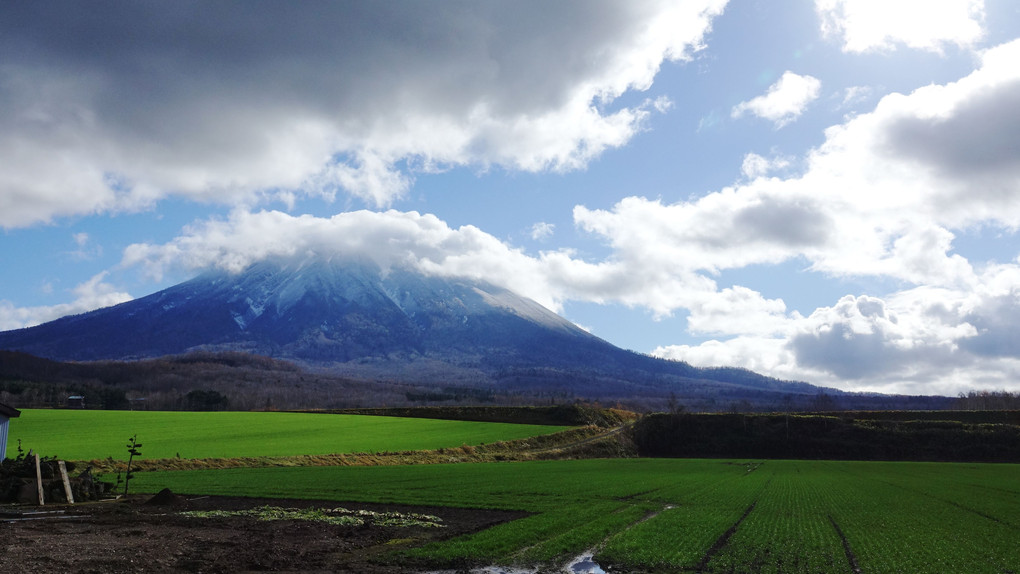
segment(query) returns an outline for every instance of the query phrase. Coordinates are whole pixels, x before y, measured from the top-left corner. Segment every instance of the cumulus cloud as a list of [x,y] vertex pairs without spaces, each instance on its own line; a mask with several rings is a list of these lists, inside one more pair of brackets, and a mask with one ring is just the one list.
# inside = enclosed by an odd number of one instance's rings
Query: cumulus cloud
[[899,43],[913,49],[941,52],[946,44],[952,44],[963,47],[970,47],[983,36],[984,0],[941,0],[937,2],[926,0],[815,0],[815,7],[820,18],[823,35],[840,37],[844,52],[859,52],[893,50]]
[[655,300],[660,309],[688,309],[691,331],[722,338],[694,346],[662,346],[654,353],[706,365],[738,365],[785,377],[878,390],[948,392],[970,385],[1015,388],[1010,376],[1020,364],[1015,325],[1020,267],[1016,262],[979,269],[952,248],[957,232],[977,226],[1014,230],[1020,227],[1020,172],[1015,155],[1020,107],[1006,104],[1018,100],[1020,40],[983,52],[978,70],[955,82],[924,87],[909,94],[890,94],[879,101],[874,110],[827,129],[825,142],[806,156],[804,173],[785,179],[764,177],[770,168],[770,160],[749,153],[743,167],[747,182],[674,205],[632,196],[605,210],[574,209],[579,227],[604,237],[613,249],[613,261],[637,273],[713,275],[723,270],[803,259],[809,271],[840,277],[877,277],[899,287],[877,298],[851,295],[802,317],[750,291],[738,301],[705,308],[696,297],[679,297],[675,306]]
[[713,18],[722,12],[726,0],[661,1],[657,2],[533,2],[268,4],[256,10],[241,2],[122,3],[82,10],[77,5],[28,3],[6,7],[0,25],[0,158],[0,227],[19,227],[65,215],[142,209],[169,195],[206,201],[251,204],[268,198],[291,202],[300,194],[330,198],[345,192],[375,206],[385,206],[412,187],[415,174],[459,165],[498,166],[529,171],[580,169],[604,151],[624,144],[643,127],[649,113],[670,107],[665,98],[628,106],[613,106],[620,94],[649,88],[663,60],[685,60],[702,47]]
[[[788,319],[785,302],[780,299],[766,299],[759,293],[742,286],[734,286],[710,293],[689,307],[688,328],[695,335],[714,334],[724,334],[728,336],[757,335],[769,335],[782,330]],[[795,312],[792,317],[800,317]]]
[[821,86],[821,82],[816,78],[806,75],[802,76],[787,70],[776,83],[769,87],[765,94],[738,104],[731,109],[731,117],[738,118],[747,113],[774,122],[777,128],[781,128],[799,117],[810,103],[818,98]]
[[[826,130],[826,141],[806,156],[804,173],[787,179],[759,177],[772,166],[770,161],[750,154],[745,161],[745,175],[758,175],[753,180],[690,200],[671,204],[639,197],[624,198],[610,209],[575,208],[574,217],[579,228],[605,237],[613,248],[615,261],[658,274],[662,268],[713,273],[723,270],[804,258],[812,270],[838,276],[883,276],[919,285],[966,287],[975,284],[976,274],[967,260],[951,251],[955,231],[985,224],[1015,230],[1020,224],[1020,162],[1008,150],[1015,148],[1020,107],[1008,105],[1020,80],[1020,68],[1009,64],[1020,60],[1020,40],[985,52],[981,68],[955,83],[927,86],[909,94],[889,94],[872,110]],[[981,139],[978,128],[963,128],[964,124],[982,126],[988,137]],[[970,163],[965,158],[981,156]]]
[[739,366],[784,378],[804,380],[845,389],[924,394],[935,393],[954,394],[962,390],[986,388],[1016,388],[1015,375],[1020,364],[1020,355],[1015,346],[1019,298],[1014,287],[1005,285],[1003,275],[1016,280],[1020,266],[1012,265],[990,269],[982,278],[988,285],[970,292],[921,286],[882,297],[846,295],[829,307],[818,308],[808,316],[773,314],[756,329],[746,329],[735,336],[694,345],[661,346],[652,352],[656,356],[686,360],[700,366]]
[[650,272],[660,269],[682,272],[715,272],[755,264],[778,263],[798,255],[818,252],[829,245],[834,224],[829,210],[821,199],[784,193],[781,180],[758,180],[752,186],[728,188],[693,201],[670,204],[638,197],[624,198],[609,210],[591,210],[582,206],[575,207],[574,220],[580,228],[603,236],[610,242],[617,260]]
[[108,273],[103,271],[71,290],[75,298],[72,302],[49,306],[25,307],[17,307],[8,301],[0,300],[0,331],[28,327],[69,315],[77,314],[103,307],[115,305],[133,299],[131,295],[104,281]]
[[917,330],[902,324],[897,315],[887,310],[883,300],[871,297],[845,296],[833,307],[817,309],[801,326],[802,330],[790,339],[789,344],[800,366],[828,371],[840,378],[851,380],[880,375],[888,376],[898,372],[908,365],[930,365],[932,361],[953,350],[953,341],[927,341],[917,337]]
[[925,86],[909,94],[891,94],[881,99],[874,110],[826,131],[826,142],[808,156],[809,170],[801,182],[839,197],[846,211],[868,217],[876,228],[881,227],[887,243],[919,221],[905,214],[916,213],[921,222],[945,228],[964,228],[985,222],[1014,229],[1020,221],[1020,160],[1008,150],[1015,149],[1017,128],[1020,123],[1020,108],[1014,105],[1020,83],[1020,69],[1013,64],[1020,56],[1020,41],[1014,41],[985,51],[978,70],[953,83]]

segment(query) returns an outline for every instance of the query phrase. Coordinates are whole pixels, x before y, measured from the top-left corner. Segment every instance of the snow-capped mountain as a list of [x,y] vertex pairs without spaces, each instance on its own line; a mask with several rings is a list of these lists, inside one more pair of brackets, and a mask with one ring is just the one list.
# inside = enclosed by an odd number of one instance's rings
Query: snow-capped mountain
[[344,362],[365,357],[410,356],[461,351],[471,353],[487,347],[508,345],[542,335],[593,342],[600,341],[561,317],[530,300],[484,282],[428,276],[398,269],[384,271],[369,264],[317,259],[259,262],[237,275],[221,271],[211,272],[154,294],[119,305],[61,319],[40,326],[0,333],[0,347],[60,360],[132,359],[182,353],[190,350],[241,349],[267,355],[316,362]]
[[314,258],[260,262],[237,274],[211,272],[156,293],[129,302],[29,328],[0,333],[0,348],[63,361],[130,360],[202,351],[241,351],[295,361],[308,367],[356,377],[439,384],[501,385],[539,393],[551,389],[574,394],[583,388],[587,396],[625,396],[631,393],[663,393],[696,389],[754,389],[775,393],[815,394],[819,389],[804,383],[783,382],[738,369],[701,369],[622,350],[588,333],[540,305],[500,287],[478,281],[431,276],[404,269],[383,270],[369,263]]

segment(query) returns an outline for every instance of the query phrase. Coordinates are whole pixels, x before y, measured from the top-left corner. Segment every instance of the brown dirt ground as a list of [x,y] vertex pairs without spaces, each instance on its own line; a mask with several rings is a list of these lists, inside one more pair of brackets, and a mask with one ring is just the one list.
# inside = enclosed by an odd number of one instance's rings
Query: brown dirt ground
[[[152,496],[137,496],[129,499],[67,506],[21,507],[0,506],[0,572],[68,572],[91,573],[162,572],[220,573],[249,571],[395,573],[427,570],[426,565],[401,563],[388,554],[393,550],[404,549],[477,531],[524,516],[519,512],[280,499],[258,499],[231,497],[174,497],[171,504],[145,504]],[[445,528],[363,526],[341,526],[303,521],[260,521],[252,517],[204,518],[180,516],[182,510],[241,510],[265,505],[293,508],[312,507],[427,514],[441,517]],[[36,510],[64,511],[60,514],[27,515]],[[19,516],[23,518],[45,517],[34,520],[11,520]]]

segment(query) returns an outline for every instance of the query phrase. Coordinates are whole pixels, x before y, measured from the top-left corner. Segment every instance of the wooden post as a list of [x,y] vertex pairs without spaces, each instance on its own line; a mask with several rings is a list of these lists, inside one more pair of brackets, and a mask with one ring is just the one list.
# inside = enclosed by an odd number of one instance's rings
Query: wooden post
[[70,504],[74,504],[73,492],[72,491],[66,467],[65,461],[62,460],[58,461],[58,465],[63,483],[67,501]]
[[35,464],[37,483],[38,501],[40,506],[44,506],[44,495],[42,482],[40,462],[40,458],[37,452],[34,456],[35,460]]

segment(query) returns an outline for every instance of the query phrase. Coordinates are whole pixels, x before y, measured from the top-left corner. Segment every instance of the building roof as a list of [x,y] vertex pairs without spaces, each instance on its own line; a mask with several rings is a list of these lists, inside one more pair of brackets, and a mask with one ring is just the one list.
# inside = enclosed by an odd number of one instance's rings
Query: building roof
[[20,411],[14,408],[4,404],[0,402],[0,416],[4,416],[8,418],[15,418],[20,416]]

